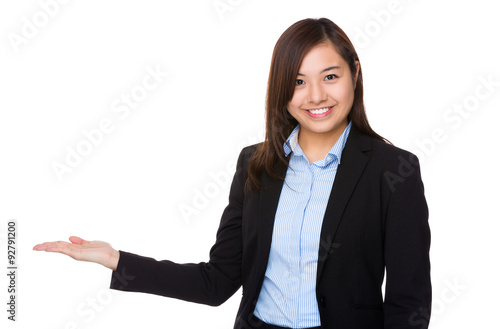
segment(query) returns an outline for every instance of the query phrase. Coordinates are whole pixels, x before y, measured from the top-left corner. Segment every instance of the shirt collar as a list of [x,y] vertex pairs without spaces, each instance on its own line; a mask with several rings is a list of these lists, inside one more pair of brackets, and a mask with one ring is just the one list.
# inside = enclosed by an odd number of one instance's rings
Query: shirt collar
[[[298,156],[304,155],[303,152],[298,143],[298,138],[300,130],[300,124],[298,124],[291,133],[283,145],[285,154],[286,157],[292,152]],[[341,155],[344,148],[352,125],[352,120],[348,124],[341,135],[335,144],[330,150],[326,158],[333,160],[332,157],[337,159],[339,164],[340,164]],[[329,154],[331,157],[328,157]]]

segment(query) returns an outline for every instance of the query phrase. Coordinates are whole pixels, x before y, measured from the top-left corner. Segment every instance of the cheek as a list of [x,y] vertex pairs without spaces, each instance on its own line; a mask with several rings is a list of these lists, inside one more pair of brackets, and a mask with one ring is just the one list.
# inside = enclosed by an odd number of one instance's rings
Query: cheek
[[288,103],[287,108],[289,113],[293,115],[293,113],[295,113],[299,111],[299,107],[301,106],[302,102],[301,96],[300,94],[302,93],[295,92],[290,102]]
[[345,85],[338,89],[336,95],[338,100],[346,105],[350,105],[348,106],[349,108],[351,104],[352,105],[354,98],[354,89],[352,85],[350,84],[345,84]]

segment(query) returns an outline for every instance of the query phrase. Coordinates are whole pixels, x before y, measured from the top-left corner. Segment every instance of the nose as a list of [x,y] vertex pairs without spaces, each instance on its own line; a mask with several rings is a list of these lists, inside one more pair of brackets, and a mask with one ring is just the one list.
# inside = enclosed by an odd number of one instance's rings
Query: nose
[[327,96],[326,95],[326,91],[322,84],[320,83],[312,83],[309,85],[308,96],[308,102],[313,103],[320,103],[326,100]]

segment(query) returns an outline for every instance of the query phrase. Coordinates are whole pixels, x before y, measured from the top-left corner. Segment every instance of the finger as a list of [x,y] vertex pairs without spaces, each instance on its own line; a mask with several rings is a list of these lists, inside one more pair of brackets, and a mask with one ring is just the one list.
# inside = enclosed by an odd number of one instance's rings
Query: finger
[[45,244],[38,244],[34,246],[33,249],[34,250],[39,251],[44,250],[45,246]]
[[49,247],[59,242],[43,242],[45,243],[35,245],[33,248],[33,250],[42,251],[46,250]]
[[58,241],[54,242],[46,242],[42,244],[35,246],[38,251],[58,252],[62,251],[63,250],[70,249],[67,247],[71,246],[71,244],[67,242],[63,241]]
[[[46,242],[39,244],[35,245],[33,248],[33,250],[39,251],[43,251],[47,249],[49,247],[54,245],[55,244],[62,244],[60,243],[68,244],[67,242],[61,241],[57,241],[55,242]],[[72,236],[68,239],[74,244],[78,244],[78,245],[91,243],[90,242],[90,241],[85,240],[75,236]]]
[[72,244],[64,241],[59,241],[53,243],[47,244],[44,250],[47,252],[54,252],[64,254],[76,259],[81,252],[81,246]]
[[81,245],[82,244],[87,244],[91,242],[89,241],[88,241],[76,236],[72,236],[68,238],[73,244],[77,244]]

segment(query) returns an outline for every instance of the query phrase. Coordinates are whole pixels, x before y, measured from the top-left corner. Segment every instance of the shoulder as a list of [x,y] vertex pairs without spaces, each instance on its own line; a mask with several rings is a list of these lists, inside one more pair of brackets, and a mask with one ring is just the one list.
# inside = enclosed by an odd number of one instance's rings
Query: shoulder
[[245,166],[248,165],[248,164],[257,151],[261,146],[264,143],[262,142],[254,144],[244,147],[241,151],[238,160],[238,164]]
[[417,185],[421,187],[422,183],[421,176],[421,172],[419,160],[416,155],[408,151],[373,137],[367,136],[371,142],[370,160],[371,168],[375,170],[385,183],[389,189],[393,192],[397,189],[413,189]]
[[[381,181],[389,183],[389,187],[393,190],[396,182],[417,182],[421,181],[420,164],[416,155],[406,150],[388,143],[376,137],[363,133],[353,126],[352,130],[344,150],[346,153],[349,144],[349,150],[347,153],[351,155],[362,153],[366,156],[367,164],[365,171],[366,174],[373,178],[378,177]],[[350,140],[352,133],[352,139]]]
[[414,161],[418,161],[417,157],[412,153],[406,150],[385,142],[376,138],[368,136],[370,138],[372,147],[372,156],[373,160],[382,162],[388,165],[393,165],[399,163],[401,158],[402,158]]
[[349,152],[356,152],[360,151],[368,157],[371,165],[380,169],[384,169],[393,170],[399,166],[402,160],[411,162],[418,166],[418,159],[413,153],[386,142],[380,139],[362,132],[358,128],[353,125],[345,148],[350,148]]
[[261,142],[257,143],[250,145],[247,146],[242,149],[241,154],[245,156],[249,156],[251,157],[258,149],[263,143],[264,142]]

